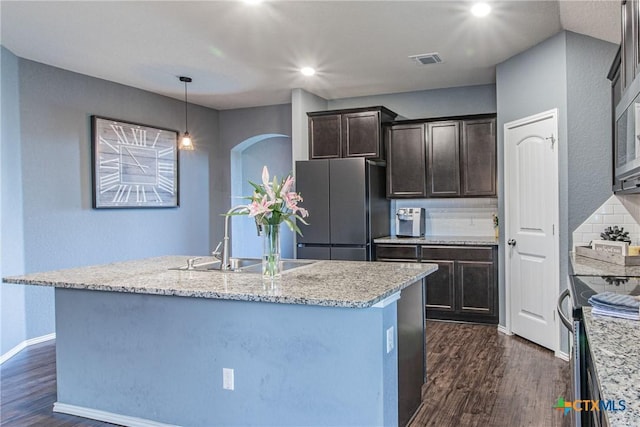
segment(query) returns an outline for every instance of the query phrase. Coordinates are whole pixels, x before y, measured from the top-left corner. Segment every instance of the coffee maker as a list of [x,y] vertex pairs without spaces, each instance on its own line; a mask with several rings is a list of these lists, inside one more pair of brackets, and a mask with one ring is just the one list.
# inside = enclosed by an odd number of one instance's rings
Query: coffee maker
[[419,237],[424,235],[425,231],[424,208],[399,208],[396,213],[396,236],[401,237]]

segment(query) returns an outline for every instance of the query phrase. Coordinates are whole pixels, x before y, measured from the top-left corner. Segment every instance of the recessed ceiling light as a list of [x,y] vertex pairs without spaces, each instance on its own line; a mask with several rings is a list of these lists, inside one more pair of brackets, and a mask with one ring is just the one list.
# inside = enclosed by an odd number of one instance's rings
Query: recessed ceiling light
[[253,5],[256,5],[262,2],[264,0],[243,0],[245,3]]
[[314,69],[310,67],[304,67],[300,69],[300,71],[301,73],[306,76],[313,76],[315,73],[315,69]]
[[471,12],[474,16],[479,17],[484,17],[488,15],[491,11],[491,7],[489,4],[482,2],[478,2],[473,5],[471,9]]

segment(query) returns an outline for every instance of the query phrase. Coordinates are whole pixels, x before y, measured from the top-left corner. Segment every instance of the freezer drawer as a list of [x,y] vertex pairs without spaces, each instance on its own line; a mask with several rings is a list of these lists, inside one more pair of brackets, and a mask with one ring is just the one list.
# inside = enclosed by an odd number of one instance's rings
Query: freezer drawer
[[368,249],[364,247],[360,248],[338,247],[331,247],[331,259],[335,260],[366,261],[369,260],[368,255]]
[[299,246],[297,249],[297,259],[308,259],[327,260],[331,259],[330,256],[331,254],[330,247],[311,247]]

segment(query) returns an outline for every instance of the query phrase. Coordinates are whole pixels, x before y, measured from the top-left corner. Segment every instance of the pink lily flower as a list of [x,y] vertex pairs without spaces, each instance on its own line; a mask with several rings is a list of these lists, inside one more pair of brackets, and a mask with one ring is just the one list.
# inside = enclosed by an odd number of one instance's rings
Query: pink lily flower
[[289,192],[283,195],[283,199],[285,202],[287,208],[291,210],[295,213],[298,208],[297,207],[297,202],[302,201],[302,199],[298,194],[298,193],[293,192]]
[[280,195],[283,199],[287,196],[284,196],[289,192],[293,185],[294,181],[293,177],[289,175],[286,180],[282,186],[280,193]]
[[261,198],[262,199],[255,200],[247,206],[249,210],[249,216],[254,217],[261,214],[272,213],[270,208],[273,204],[273,202],[269,201],[266,195]]
[[262,180],[265,191],[271,200],[275,200],[276,198],[275,192],[273,190],[269,181],[269,177],[270,178],[267,166],[266,165],[263,167],[262,176]]

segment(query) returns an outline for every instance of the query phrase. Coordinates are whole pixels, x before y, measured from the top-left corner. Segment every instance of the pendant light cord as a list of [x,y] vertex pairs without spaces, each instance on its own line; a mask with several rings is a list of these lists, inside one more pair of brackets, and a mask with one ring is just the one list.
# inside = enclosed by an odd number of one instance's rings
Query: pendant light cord
[[187,97],[187,83],[188,83],[185,79],[184,83],[185,87],[185,131],[188,135],[188,123],[187,104],[188,106]]

